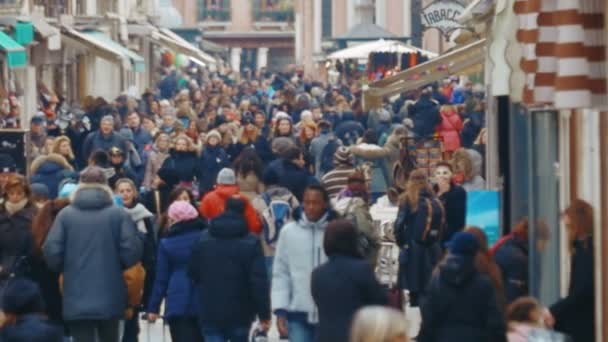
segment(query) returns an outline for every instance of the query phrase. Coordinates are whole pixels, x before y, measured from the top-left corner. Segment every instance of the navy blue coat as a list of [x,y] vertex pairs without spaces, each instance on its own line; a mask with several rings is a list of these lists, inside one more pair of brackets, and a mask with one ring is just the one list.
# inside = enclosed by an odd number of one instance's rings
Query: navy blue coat
[[348,256],[337,255],[329,258],[329,261],[318,267],[312,272],[311,287],[311,293],[319,311],[319,324],[316,330],[316,342],[333,342],[348,341],[351,322],[357,310],[365,306],[374,305],[388,305],[387,291],[376,279],[371,266],[365,259],[358,259]]
[[198,312],[199,296],[187,275],[187,265],[193,249],[201,234],[201,230],[205,228],[204,220],[197,219],[178,223],[170,228],[167,236],[160,241],[158,249],[156,275],[153,288],[148,305],[148,312],[158,313],[162,299],[166,297],[164,316],[168,318],[188,316],[195,317]]
[[496,293],[491,281],[488,277],[477,272],[474,265],[474,257],[449,254],[439,267],[431,280],[427,294],[421,306],[421,313],[422,323],[417,342],[448,342],[456,341],[479,342],[501,342],[506,341],[506,335],[504,319],[496,298]]
[[137,128],[139,129],[132,130],[133,134],[133,142],[137,151],[138,152],[140,156],[142,156],[144,151],[145,146],[153,143],[153,138],[151,134],[149,132],[142,128]]
[[504,287],[506,300],[509,304],[516,299],[523,296],[527,296],[528,292],[528,242],[513,236],[498,248],[494,254],[494,259],[501,271]]
[[340,123],[335,129],[335,134],[342,142],[346,146],[356,145],[358,139],[362,136],[365,130],[362,124],[356,121],[352,120],[348,120]]
[[19,317],[15,325],[9,325],[3,328],[0,332],[0,341],[5,342],[63,342],[63,330],[61,327],[53,325],[46,321],[42,316],[35,314],[30,314]]
[[269,281],[265,266],[265,261],[259,238],[249,234],[244,215],[227,211],[211,221],[209,229],[203,233],[200,240],[193,250],[189,264],[189,274],[200,294],[200,313],[199,317],[204,327],[225,328],[249,327],[257,315],[262,320],[270,320],[270,296]]
[[175,171],[180,182],[191,182],[200,175],[200,162],[195,152],[180,152],[172,150],[169,157],[163,162],[162,168],[169,168]]
[[308,173],[305,169],[301,168],[292,162],[282,159],[279,170],[279,186],[285,187],[293,193],[301,203],[303,199],[304,191],[308,185],[320,183],[316,178]]
[[200,193],[203,194],[212,190],[216,182],[217,175],[222,168],[229,167],[230,163],[229,157],[224,148],[218,145],[213,147],[209,146],[206,146],[200,159],[200,164],[199,168],[200,172],[199,177],[199,185]]
[[435,132],[436,126],[440,123],[441,119],[439,111],[439,105],[435,102],[428,96],[421,96],[419,100],[415,104],[411,105],[408,112],[408,116],[414,123],[413,131],[416,137],[431,137]]
[[239,143],[232,145],[230,152],[230,156],[233,161],[239,156],[246,147],[250,147],[256,150],[256,152],[260,158],[264,163],[270,162],[272,160],[273,156],[270,145],[267,139],[260,135],[256,140],[256,141],[245,144]]
[[74,172],[73,168],[65,158],[57,154],[48,154],[50,155],[41,156],[35,159],[30,168],[32,174],[31,183],[42,183],[48,187],[50,199],[55,199],[58,195],[59,189],[59,185],[64,178],[76,177],[76,173]]

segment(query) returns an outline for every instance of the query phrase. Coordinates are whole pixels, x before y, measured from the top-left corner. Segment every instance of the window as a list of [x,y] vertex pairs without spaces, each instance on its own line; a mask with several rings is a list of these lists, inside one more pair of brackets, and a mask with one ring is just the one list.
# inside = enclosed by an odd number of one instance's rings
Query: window
[[294,21],[294,15],[293,0],[255,0],[253,10],[254,8],[254,17],[255,21],[285,22],[290,22]]
[[45,6],[45,16],[51,18],[57,18],[62,15],[68,13],[68,0],[37,0],[34,5],[40,5]]
[[199,21],[229,21],[231,17],[231,9],[229,0],[199,0]]
[[322,0],[322,38],[331,38],[332,36],[332,0]]

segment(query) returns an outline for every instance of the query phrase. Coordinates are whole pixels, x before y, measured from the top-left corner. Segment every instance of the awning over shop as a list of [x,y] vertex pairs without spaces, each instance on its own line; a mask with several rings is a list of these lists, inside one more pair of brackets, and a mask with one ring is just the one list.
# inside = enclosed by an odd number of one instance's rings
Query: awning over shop
[[5,52],[7,64],[10,69],[22,68],[27,65],[27,54],[25,48],[14,40],[4,32],[0,31],[0,49]]
[[91,49],[98,56],[113,62],[122,62],[122,65],[128,69],[138,72],[145,72],[145,63],[143,57],[130,50],[118,43],[114,41],[108,36],[102,32],[91,30],[79,31],[67,26],[62,26],[65,34],[62,37],[70,42],[74,41]]
[[455,74],[464,73],[473,68],[484,63],[485,57],[485,49],[486,41],[483,39],[454,50],[429,61],[408,69],[390,77],[369,84],[369,88],[364,93],[365,105],[369,108],[376,106],[380,103],[382,98],[422,87],[428,84],[448,77]]
[[200,50],[170,30],[161,27],[159,30],[152,33],[152,37],[158,44],[166,47],[175,52],[183,54],[189,57],[195,58],[207,64],[216,64],[216,59]]
[[433,58],[437,56],[437,54],[429,51],[423,50],[413,46],[403,43],[399,41],[379,39],[379,40],[364,43],[352,46],[348,48],[336,51],[329,55],[327,59],[333,60],[354,59],[367,59],[370,53],[377,52],[413,53],[420,53],[429,58]]

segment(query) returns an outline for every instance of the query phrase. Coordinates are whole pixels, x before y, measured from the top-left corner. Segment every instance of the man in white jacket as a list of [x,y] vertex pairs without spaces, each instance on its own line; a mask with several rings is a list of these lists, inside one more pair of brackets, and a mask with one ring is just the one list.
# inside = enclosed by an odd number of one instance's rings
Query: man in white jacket
[[278,327],[281,337],[286,337],[289,332],[289,342],[310,342],[314,340],[315,326],[318,321],[318,313],[312,297],[310,285],[312,271],[327,259],[322,247],[325,228],[330,221],[336,218],[336,213],[331,209],[329,196],[326,190],[318,185],[310,185],[305,189],[302,208],[294,215],[295,221],[284,226],[280,234],[276,250],[273,271],[271,300],[272,308],[278,319]]

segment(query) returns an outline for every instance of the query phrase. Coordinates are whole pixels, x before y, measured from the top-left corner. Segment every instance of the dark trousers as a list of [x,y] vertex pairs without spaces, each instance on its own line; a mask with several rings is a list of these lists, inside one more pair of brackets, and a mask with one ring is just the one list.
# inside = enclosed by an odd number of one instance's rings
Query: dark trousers
[[138,342],[138,336],[140,331],[139,320],[139,311],[135,311],[132,318],[128,320],[125,320],[123,337],[121,342]]
[[88,320],[68,321],[67,324],[74,342],[90,342],[94,341],[105,342],[119,342],[119,320]]
[[173,341],[181,341],[202,342],[204,341],[202,336],[200,327],[197,318],[193,317],[172,317],[168,319],[168,323],[172,340]]

